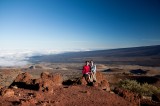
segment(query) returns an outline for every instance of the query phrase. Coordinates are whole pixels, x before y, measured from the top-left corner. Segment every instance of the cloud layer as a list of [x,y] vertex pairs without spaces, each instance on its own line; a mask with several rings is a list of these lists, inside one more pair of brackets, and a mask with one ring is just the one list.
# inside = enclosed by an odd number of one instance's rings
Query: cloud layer
[[78,50],[79,49],[75,50],[62,51],[56,50],[46,50],[40,51],[24,50],[0,50],[0,66],[23,66],[29,64],[29,61],[28,61],[30,57],[35,56],[47,55],[52,54],[57,54],[67,52],[72,52],[87,51],[91,51],[89,50],[80,49]]
[[46,51],[48,50],[41,52],[42,51],[37,51],[23,50],[24,51],[20,50],[22,51],[18,50],[14,50],[10,51],[12,50],[9,51],[5,50],[1,50],[0,55],[0,66],[21,66],[29,64],[28,60],[29,58],[29,57],[42,55],[49,54],[56,54],[61,52],[59,51]]

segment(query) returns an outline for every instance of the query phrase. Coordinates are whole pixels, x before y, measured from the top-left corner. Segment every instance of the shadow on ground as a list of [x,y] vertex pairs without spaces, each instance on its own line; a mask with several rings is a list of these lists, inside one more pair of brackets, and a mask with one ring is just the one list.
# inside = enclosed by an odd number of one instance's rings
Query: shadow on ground
[[127,76],[130,78],[128,79],[135,80],[140,83],[144,83],[153,84],[159,81],[160,79],[155,77],[147,76]]
[[148,72],[146,71],[141,69],[137,69],[135,70],[131,70],[129,71],[133,74],[141,75],[142,74],[146,74]]

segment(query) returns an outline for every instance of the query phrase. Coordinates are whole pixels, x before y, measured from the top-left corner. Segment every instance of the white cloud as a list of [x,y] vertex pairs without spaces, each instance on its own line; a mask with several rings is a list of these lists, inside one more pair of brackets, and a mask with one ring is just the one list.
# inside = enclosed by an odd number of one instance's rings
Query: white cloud
[[28,57],[37,56],[44,55],[53,54],[57,54],[67,52],[73,52],[84,51],[88,51],[90,50],[78,49],[76,50],[69,50],[65,51],[53,50],[47,50],[39,51],[23,50],[0,50],[0,66],[21,66],[29,64],[28,59],[30,58]]
[[58,51],[48,50],[44,51],[40,52],[42,51],[38,51],[22,50],[1,50],[0,53],[0,66],[20,66],[25,65],[29,63],[28,61],[29,57],[33,56],[37,56],[47,54],[53,54],[60,53],[60,51]]

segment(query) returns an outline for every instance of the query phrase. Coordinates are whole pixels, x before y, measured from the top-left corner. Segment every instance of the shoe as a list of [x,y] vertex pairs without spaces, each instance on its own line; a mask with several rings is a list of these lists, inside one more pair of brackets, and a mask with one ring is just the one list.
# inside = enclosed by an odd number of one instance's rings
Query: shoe
[[96,82],[96,80],[93,80],[93,82]]
[[93,82],[91,82],[86,85],[90,86],[93,86]]

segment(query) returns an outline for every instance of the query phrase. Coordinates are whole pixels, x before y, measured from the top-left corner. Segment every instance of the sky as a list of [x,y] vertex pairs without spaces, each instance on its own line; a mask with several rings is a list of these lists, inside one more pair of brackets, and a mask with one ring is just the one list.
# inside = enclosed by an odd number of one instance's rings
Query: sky
[[141,46],[156,45],[160,45],[160,0],[0,0],[0,50],[37,50],[41,51],[46,50],[69,51],[78,50],[93,50],[106,49],[117,48],[132,47]]

